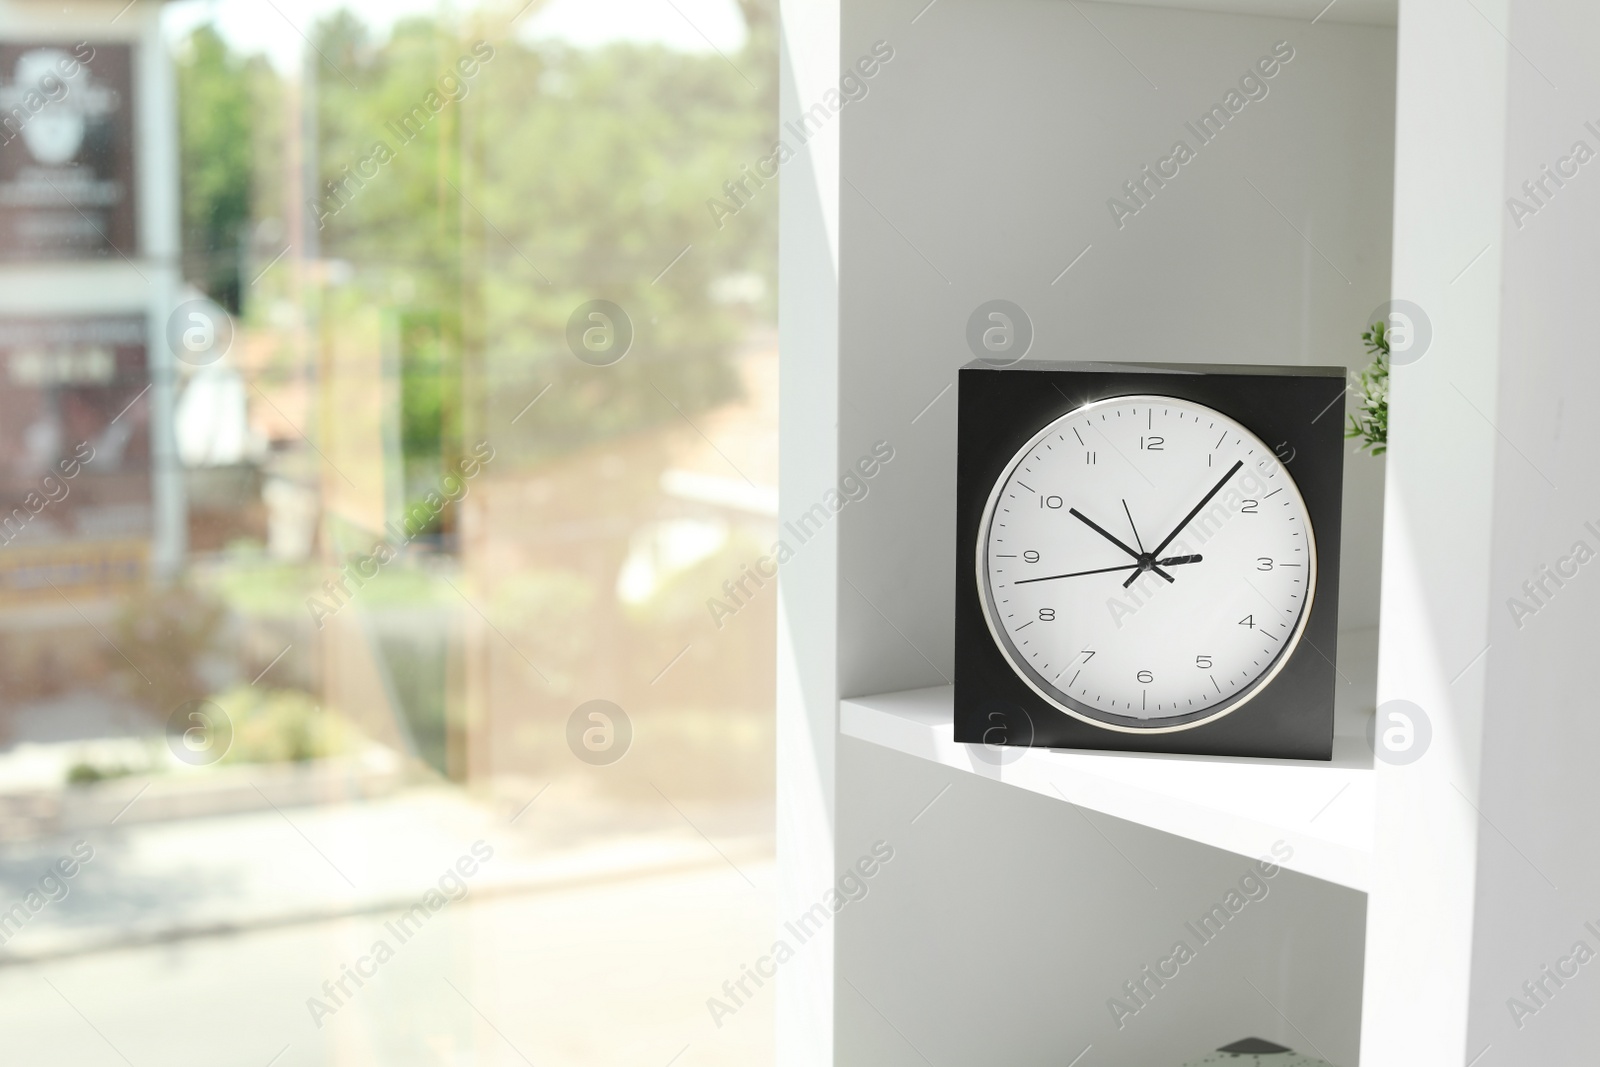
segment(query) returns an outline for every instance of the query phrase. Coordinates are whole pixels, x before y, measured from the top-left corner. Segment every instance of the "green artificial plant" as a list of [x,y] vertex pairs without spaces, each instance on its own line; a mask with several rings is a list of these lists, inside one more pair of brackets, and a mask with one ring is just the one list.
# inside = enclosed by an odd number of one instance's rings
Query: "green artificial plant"
[[1390,345],[1386,323],[1381,321],[1372,324],[1361,336],[1368,353],[1374,357],[1372,363],[1357,375],[1354,391],[1357,410],[1349,416],[1350,424],[1345,436],[1362,440],[1361,447],[1376,456],[1385,453],[1387,445],[1389,377],[1390,371]]

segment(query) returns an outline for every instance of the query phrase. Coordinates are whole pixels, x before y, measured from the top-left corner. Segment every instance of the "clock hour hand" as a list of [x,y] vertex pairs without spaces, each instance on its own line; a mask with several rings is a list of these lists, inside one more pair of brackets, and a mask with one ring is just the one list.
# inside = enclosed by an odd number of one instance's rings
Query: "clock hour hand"
[[1164,550],[1211,500],[1243,465],[1242,460],[1236,462],[1211,489],[1179,523],[1173,530],[1155,549],[1153,553],[1158,554]]
[[[1077,510],[1073,508],[1068,511],[1075,517],[1103,536],[1137,561],[1139,566],[1144,566],[1150,557],[1128,546],[1114,535],[1100,526]],[[1173,578],[1160,569],[1153,561],[1148,567],[1169,582],[1174,582]]]
[[[1201,562],[1203,558],[1200,554],[1190,554],[1170,557],[1152,561],[1149,569],[1161,573],[1158,568],[1162,566],[1173,566]],[[1135,564],[1135,572],[1123,584],[1123,588],[1129,588],[1144,570]]]
[[[1034,582],[1138,569],[1140,564],[1125,565],[1018,580],[1011,584],[1026,584]],[[1179,565],[1200,562],[1203,558],[1199,555],[1186,555],[1173,557],[1157,561],[1161,565]]]

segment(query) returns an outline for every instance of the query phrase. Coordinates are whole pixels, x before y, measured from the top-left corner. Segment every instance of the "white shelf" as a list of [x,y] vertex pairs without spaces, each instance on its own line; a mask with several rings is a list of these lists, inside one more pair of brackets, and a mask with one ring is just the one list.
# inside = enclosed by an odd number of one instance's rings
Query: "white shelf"
[[1368,886],[1374,827],[1374,777],[1371,755],[1356,715],[1340,717],[1340,726],[1355,727],[1355,735],[1335,734],[1334,758],[1330,763],[1043,749],[997,749],[953,741],[953,687],[944,686],[842,700],[839,727],[844,734],[950,767],[1252,858],[1272,855],[1274,842],[1282,842],[1294,851],[1280,866],[1365,892]]

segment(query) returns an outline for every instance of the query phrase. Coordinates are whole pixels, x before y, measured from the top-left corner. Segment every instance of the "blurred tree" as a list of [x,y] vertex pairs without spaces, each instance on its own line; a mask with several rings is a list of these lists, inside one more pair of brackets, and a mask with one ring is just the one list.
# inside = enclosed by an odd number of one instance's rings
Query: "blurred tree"
[[185,276],[233,313],[240,310],[241,241],[246,237],[251,214],[253,108],[250,84],[250,62],[233,53],[210,24],[196,28],[177,51],[182,217],[182,251]]
[[[312,37],[329,61],[316,64],[322,254],[358,264],[355,284],[386,303],[403,290],[410,315],[460,314],[460,348],[400,360],[420,373],[401,387],[410,411],[430,409],[426,389],[451,390],[450,359],[458,381],[478,378],[477,389],[462,387],[466,427],[504,424],[548,384],[535,432],[522,434],[503,451],[510,459],[539,460],[679,417],[729,399],[737,386],[726,357],[746,327],[738,310],[712,299],[713,282],[728,275],[754,273],[772,281],[776,190],[768,186],[720,229],[705,203],[771,149],[776,115],[762,105],[771,89],[753,88],[719,56],[629,45],[583,50],[548,44],[531,46],[443,19],[402,19],[385,41],[373,43],[346,12],[318,23]],[[616,302],[627,312],[635,335],[624,361],[601,369],[578,361],[567,346],[567,322],[579,305],[598,297]],[[752,42],[774,28],[771,0],[746,0]],[[756,86],[775,85],[775,63],[743,62]]]
[[[488,13],[403,19],[382,39],[346,9],[316,23],[308,66],[317,142],[309,147],[318,180],[307,208],[318,221],[322,257],[350,262],[367,300],[427,319],[464,319],[454,332],[402,330],[401,373],[419,372],[401,391],[414,415],[475,397],[461,389],[464,356],[482,378],[476,421],[512,416],[545,385],[555,385],[542,405],[538,432],[520,442],[526,459],[545,457],[678,417],[728,399],[736,386],[725,357],[745,328],[742,311],[712,299],[712,283],[732,275],[756,275],[775,291],[776,190],[770,181],[719,226],[706,205],[772,149],[776,123],[776,0],[737,0],[748,31],[735,71],[720,56],[633,45],[580,49],[506,39]],[[233,53],[211,25],[202,25],[178,49],[185,274],[230,309],[238,311],[248,225],[259,220],[252,257],[266,263],[288,239],[279,158],[294,130],[284,127],[282,84],[264,58]],[[567,347],[566,322],[579,305],[599,297],[622,305],[635,332],[631,352],[615,367],[593,368],[577,361]],[[463,59],[476,73],[461,77]]]
[[747,76],[755,81],[761,93],[760,109],[775,127],[778,110],[778,78],[777,59],[779,44],[778,0],[737,0],[746,27],[747,37],[743,52],[746,63],[742,68]]
[[[404,491],[409,505],[437,488],[445,472],[462,454],[461,337],[460,312],[453,308],[448,310],[408,310],[398,313],[396,335],[400,381],[399,433]],[[453,508],[440,513],[426,530],[429,534],[453,530],[456,513]]]

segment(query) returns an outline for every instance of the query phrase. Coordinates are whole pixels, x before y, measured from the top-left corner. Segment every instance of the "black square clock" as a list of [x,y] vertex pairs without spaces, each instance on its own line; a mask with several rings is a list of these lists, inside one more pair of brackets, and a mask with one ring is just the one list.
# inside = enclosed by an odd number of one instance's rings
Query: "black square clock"
[[1325,760],[1332,756],[1342,483],[1344,368],[1026,361],[1003,368],[978,361],[959,371],[954,740],[972,743]]

